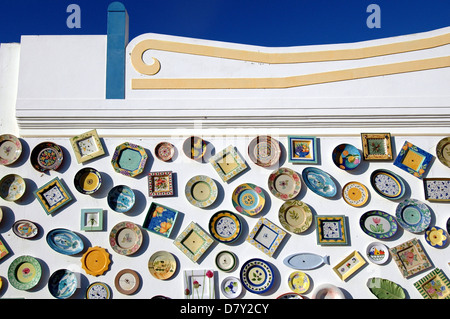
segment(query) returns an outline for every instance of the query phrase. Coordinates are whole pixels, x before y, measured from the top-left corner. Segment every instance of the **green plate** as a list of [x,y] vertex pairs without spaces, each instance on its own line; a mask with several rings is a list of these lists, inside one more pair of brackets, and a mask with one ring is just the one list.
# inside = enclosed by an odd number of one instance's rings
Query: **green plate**
[[20,290],[29,290],[37,285],[41,277],[42,273],[42,269],[40,263],[34,257],[28,256],[20,256],[13,261],[10,266],[8,270],[8,279],[12,286]]

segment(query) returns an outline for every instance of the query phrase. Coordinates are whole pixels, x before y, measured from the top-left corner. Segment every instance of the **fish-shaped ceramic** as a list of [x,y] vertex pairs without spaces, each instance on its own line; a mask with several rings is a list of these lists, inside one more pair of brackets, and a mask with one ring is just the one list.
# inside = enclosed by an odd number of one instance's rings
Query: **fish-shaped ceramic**
[[317,268],[324,264],[329,264],[329,255],[322,256],[312,253],[299,253],[297,254],[293,254],[285,258],[283,262],[285,265],[298,270],[309,270]]

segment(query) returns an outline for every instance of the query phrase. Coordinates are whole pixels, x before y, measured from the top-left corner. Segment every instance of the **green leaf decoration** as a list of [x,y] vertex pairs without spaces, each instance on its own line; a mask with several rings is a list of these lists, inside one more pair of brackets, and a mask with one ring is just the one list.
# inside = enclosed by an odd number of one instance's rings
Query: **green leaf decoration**
[[374,278],[369,278],[368,283],[367,281],[367,286],[372,293],[379,299],[405,299],[405,293],[402,287],[395,283],[389,280],[380,278],[372,277]]

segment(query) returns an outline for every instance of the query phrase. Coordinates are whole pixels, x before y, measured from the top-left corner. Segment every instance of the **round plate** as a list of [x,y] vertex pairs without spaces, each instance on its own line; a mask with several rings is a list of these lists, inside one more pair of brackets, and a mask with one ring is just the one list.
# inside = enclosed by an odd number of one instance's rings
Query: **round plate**
[[47,242],[50,247],[57,252],[66,255],[73,255],[81,252],[84,248],[84,244],[81,238],[76,234],[70,230],[61,228],[57,228],[52,230],[47,234],[46,239]]
[[18,160],[22,152],[22,145],[20,141],[16,136],[9,134],[0,135],[0,165],[9,165],[13,163]]
[[202,175],[198,175],[191,178],[187,183],[185,187],[185,194],[188,201],[193,205],[197,207],[204,208],[209,206],[213,204],[217,198],[218,194],[218,189],[216,184],[214,180],[208,176]]
[[402,180],[399,176],[392,172],[388,170],[383,169],[379,169],[374,171],[371,175],[370,180],[372,186],[377,193],[382,197],[395,200],[395,199],[399,199],[404,196],[405,192],[405,186]]
[[235,208],[238,212],[242,213],[248,216],[253,216],[261,212],[265,204],[265,196],[261,188],[255,185],[250,183],[246,183],[238,186],[234,191],[232,195],[232,203]]
[[184,143],[183,145],[183,149],[186,156],[194,160],[202,160],[204,155],[205,155],[207,147],[207,145],[206,141],[199,137],[195,136],[190,136],[192,137],[187,138]]
[[301,189],[301,180],[299,175],[294,171],[288,168],[280,168],[271,173],[268,180],[268,185],[269,189],[274,196],[280,199],[285,200],[289,200],[297,196]]
[[173,255],[166,251],[158,251],[153,254],[149,259],[148,264],[148,268],[151,275],[157,279],[164,280],[171,278],[174,275],[177,268],[177,263]]
[[294,233],[299,234],[304,232],[311,226],[313,218],[311,210],[309,206],[301,201],[297,200],[289,200],[280,207],[278,216],[281,224],[285,229]]
[[175,151],[175,146],[168,142],[160,142],[155,148],[155,153],[156,157],[162,161],[166,162],[171,160],[173,158]]
[[17,220],[13,225],[12,229],[13,231],[18,237],[26,239],[30,239],[34,237],[38,234],[38,227],[32,222],[28,220]]
[[83,255],[81,261],[82,267],[86,273],[95,276],[101,275],[108,270],[110,263],[110,256],[108,252],[104,248],[97,246],[93,247],[89,247],[87,251]]
[[8,269],[8,279],[12,286],[17,289],[22,290],[28,290],[36,286],[40,280],[42,273],[42,269],[40,264],[38,260],[33,257],[29,256],[20,256],[13,261],[10,265]]
[[74,184],[77,191],[83,194],[89,195],[94,193],[100,189],[102,182],[101,174],[94,168],[87,167],[78,171],[75,176],[74,180]]
[[240,221],[237,215],[229,211],[220,211],[212,215],[209,222],[209,229],[210,233],[214,238],[220,242],[225,243],[231,243],[238,239],[241,233],[242,229]]
[[440,248],[444,247],[447,243],[448,239],[448,234],[445,230],[441,228],[436,226],[432,226],[425,231],[425,239],[429,245],[433,247]]
[[395,235],[398,229],[398,224],[394,217],[389,214],[382,211],[377,210],[373,210],[365,213],[361,216],[359,221],[361,229],[367,234],[372,237],[379,239],[386,239],[390,238]]
[[364,206],[362,205],[366,204],[369,198],[369,193],[366,187],[362,184],[358,182],[354,181],[348,183],[343,187],[342,194],[343,198],[346,203],[352,206],[357,207]]
[[57,170],[62,163],[63,159],[63,152],[60,146],[54,143],[50,142],[43,142],[34,147],[32,151],[30,156],[30,160],[32,165],[37,171],[42,172],[49,170]]
[[116,275],[115,280],[115,285],[117,290],[121,293],[126,295],[130,295],[136,292],[139,287],[140,283],[140,278],[137,272],[133,270],[129,269],[123,269]]
[[261,294],[268,291],[272,287],[274,280],[273,271],[270,265],[265,261],[261,259],[255,258],[249,260],[242,265],[240,273],[240,278],[243,285],[248,291],[257,294]]
[[106,283],[100,282],[95,282],[91,284],[90,284],[86,290],[86,299],[110,299],[111,297],[111,292],[109,287]]
[[322,170],[314,167],[306,167],[302,172],[303,180],[309,189],[310,189],[315,193],[321,196],[325,197],[330,198],[336,195],[337,191],[336,185],[329,174]]
[[448,167],[450,167],[450,137],[446,137],[439,141],[436,147],[436,153],[438,158],[441,163]]
[[133,191],[130,187],[123,185],[119,185],[114,187],[109,191],[107,199],[109,207],[113,210],[120,213],[124,213],[129,211],[133,206],[135,202],[135,195]]
[[281,150],[279,144],[277,140],[269,136],[258,136],[252,140],[249,144],[248,149],[248,153],[251,160],[256,164],[263,167],[270,167],[278,162],[281,154]]
[[141,229],[137,225],[132,222],[128,221],[124,221],[115,225],[111,230],[109,237],[109,241],[112,248],[115,252],[121,255],[131,255],[138,251],[141,246],[143,241],[143,237]]
[[215,262],[216,266],[221,270],[225,272],[230,272],[234,270],[237,265],[237,258],[235,254],[229,251],[221,251],[216,255]]
[[408,198],[399,204],[396,209],[396,218],[398,223],[405,229],[413,233],[419,233],[425,230],[429,227],[431,220],[431,214],[429,208],[423,203],[418,200]]
[[117,146],[111,160],[111,164],[116,172],[126,176],[134,177],[142,173],[145,167],[148,157],[145,149],[139,145],[134,144],[126,142]]
[[235,277],[231,276],[229,276],[224,279],[221,284],[221,290],[224,296],[230,299],[233,299],[239,297],[242,292],[242,285],[239,279]]
[[9,201],[16,201],[20,199],[24,194],[26,190],[26,184],[24,179],[20,176],[16,174],[10,174],[3,177],[0,181],[0,195],[4,200]]
[[285,293],[277,297],[276,299],[304,299],[304,297],[299,294],[292,292],[288,292],[290,293]]
[[334,149],[332,153],[332,157],[334,164],[338,167],[343,170],[352,170],[356,168],[361,162],[361,154],[358,149],[354,146],[350,144],[340,144]]
[[288,284],[290,288],[293,292],[301,294],[301,293],[305,293],[309,290],[310,286],[310,280],[308,276],[308,275],[300,271],[295,271],[290,274],[290,275],[288,279]]
[[377,264],[383,264],[387,262],[389,258],[390,252],[389,254],[389,250],[384,244],[376,242],[373,242],[368,245],[366,250],[366,254],[369,260],[374,263]]
[[66,299],[72,296],[75,292],[78,286],[78,282],[76,274],[69,270],[65,269],[59,269],[53,273],[50,277],[48,281],[48,288],[50,292],[55,298],[60,299]]
[[312,299],[345,299],[345,296],[341,289],[331,284],[325,284],[318,286],[314,291],[312,297]]

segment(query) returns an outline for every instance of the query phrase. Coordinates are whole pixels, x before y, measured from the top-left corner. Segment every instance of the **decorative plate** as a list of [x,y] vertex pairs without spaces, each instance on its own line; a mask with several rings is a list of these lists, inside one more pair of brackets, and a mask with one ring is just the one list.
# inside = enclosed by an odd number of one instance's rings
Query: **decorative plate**
[[228,182],[230,180],[243,172],[247,169],[247,165],[244,160],[238,152],[236,148],[231,145],[218,153],[209,160],[211,164],[215,170],[224,182]]
[[221,284],[221,288],[222,294],[226,297],[230,299],[232,299],[236,298],[240,296],[243,288],[239,278],[231,276],[229,276],[224,279]]
[[396,174],[388,170],[383,169],[379,169],[372,172],[370,179],[371,184],[375,191],[381,196],[385,198],[394,200],[399,199],[404,196],[405,192],[405,186],[401,178]]
[[390,248],[390,252],[393,258],[404,278],[408,278],[421,272],[432,267],[432,264],[418,239],[415,238],[392,248]]
[[290,293],[285,293],[277,297],[276,299],[303,299],[305,298],[301,295],[293,292],[288,292]]
[[337,191],[336,185],[330,175],[324,171],[320,169],[312,167],[306,167],[302,172],[303,180],[309,189],[310,189],[315,193],[321,196],[325,197],[330,198],[336,195]]
[[202,161],[207,149],[207,142],[201,138],[196,136],[192,136],[188,138],[184,141],[183,147],[184,153],[185,153],[187,157],[197,161]]
[[35,191],[34,190],[34,194],[37,199],[48,216],[49,216],[73,200],[72,196],[64,186],[59,178],[56,177],[50,181]]
[[334,272],[337,274],[340,279],[344,281],[348,279],[364,266],[367,263],[357,250],[355,250],[341,261],[340,263],[333,267]]
[[390,254],[389,251],[388,247],[381,243],[375,242],[368,244],[366,251],[366,254],[369,260],[374,263],[377,264],[382,264],[386,263],[389,259]]
[[424,178],[423,181],[424,185],[425,199],[431,202],[450,202],[450,178]]
[[450,137],[446,137],[439,141],[436,147],[436,153],[438,158],[441,163],[448,167],[450,167]]
[[265,203],[265,197],[264,193],[261,188],[253,184],[249,183],[245,183],[238,186],[234,191],[232,195],[232,203],[234,207],[238,212],[248,216],[252,216],[256,215],[261,212],[264,207]]
[[313,219],[312,213],[310,207],[302,201],[296,200],[288,200],[280,207],[278,216],[281,224],[286,230],[298,234],[302,233],[305,231],[311,226]]
[[145,167],[148,157],[146,150],[142,147],[138,145],[126,142],[117,146],[111,160],[111,163],[115,171],[123,175],[127,176],[134,177],[142,173]]
[[450,282],[449,280],[441,269],[436,268],[430,273],[418,281],[414,283],[415,288],[419,291],[423,298],[428,299],[450,299]]
[[394,162],[394,165],[420,179],[421,179],[426,172],[430,165],[433,155],[418,147],[407,141],[406,141],[403,146]]
[[86,299],[110,299],[111,297],[111,291],[109,287],[106,283],[100,282],[95,282],[91,284],[90,284],[86,290]]
[[40,264],[38,260],[33,257],[29,256],[20,256],[13,261],[10,265],[8,269],[8,279],[12,286],[17,289],[22,290],[28,290],[36,286],[39,282],[41,278],[42,274],[42,269]]
[[448,234],[445,230],[441,228],[436,226],[432,226],[425,231],[425,239],[429,245],[433,246],[431,247],[441,248],[445,246],[446,246],[448,239]]
[[60,299],[66,299],[71,297],[75,292],[79,284],[75,273],[67,269],[59,269],[53,273],[50,277],[48,281],[48,288],[53,297]]
[[318,162],[318,155],[317,142],[316,137],[312,136],[288,136],[288,161],[291,163],[298,164],[302,163],[317,164]]
[[325,264],[329,265],[329,255],[322,256],[312,253],[297,253],[287,256],[283,261],[284,265],[299,270],[310,270],[315,269]]
[[209,206],[213,204],[217,198],[218,194],[218,189],[216,184],[214,180],[208,176],[202,175],[198,175],[191,178],[187,183],[185,187],[185,195],[188,201],[193,205],[197,207],[204,208]]
[[290,274],[290,275],[288,279],[288,283],[289,287],[293,292],[298,293],[300,294],[305,293],[309,290],[310,286],[310,280],[307,274],[303,272],[299,271],[295,271]]
[[138,289],[140,285],[141,281],[139,275],[136,271],[129,269],[123,269],[116,275],[115,280],[115,286],[118,291],[123,294],[128,295],[134,294]]
[[133,191],[130,187],[123,185],[119,185],[112,188],[109,192],[107,198],[108,204],[111,209],[117,212],[122,213],[128,212],[134,205],[135,201],[135,195]]
[[191,261],[196,262],[199,260],[212,244],[214,242],[213,238],[208,235],[201,227],[194,222],[191,222],[185,229],[174,241],[174,245],[184,253]]
[[255,258],[249,260],[245,262],[241,268],[240,275],[240,279],[245,289],[252,293],[259,294],[265,293],[272,287],[274,280],[274,275],[273,270],[269,263],[261,259]]
[[0,135],[0,165],[9,165],[15,162],[19,159],[22,152],[22,145],[20,141],[16,136],[9,134]]
[[188,270],[184,271],[184,293],[185,299],[215,299],[215,279],[213,270],[206,269],[202,270]]
[[102,144],[96,130],[92,130],[79,135],[75,136],[70,139],[71,145],[73,149],[78,163],[83,163],[92,159],[96,158],[105,154]]
[[177,263],[175,257],[170,252],[164,251],[158,251],[153,254],[149,259],[148,264],[148,268],[150,273],[154,278],[162,280],[166,280],[170,278],[174,275],[177,268]]
[[143,241],[143,237],[142,232],[139,226],[129,221],[124,221],[115,225],[111,230],[109,236],[109,240],[111,247],[116,253],[127,256],[133,254],[138,251],[141,246]]
[[178,211],[173,209],[153,202],[150,206],[143,224],[142,226],[149,231],[162,236],[166,237],[170,237],[172,231],[178,215]]
[[269,189],[274,196],[282,200],[288,200],[292,199],[298,195],[301,189],[301,179],[299,175],[294,171],[288,168],[280,168],[271,173],[268,180],[268,185]]
[[341,215],[332,216],[315,216],[316,224],[317,244],[322,245],[347,245],[348,243],[347,225],[346,224],[345,216]]
[[102,178],[100,172],[93,168],[87,167],[82,169],[77,172],[74,178],[74,183],[75,187],[80,194],[90,195],[94,193],[100,189],[102,182]]
[[67,229],[62,228],[58,228],[52,230],[47,234],[46,239],[48,245],[55,251],[62,254],[67,255],[74,255],[80,253],[84,248],[84,244],[82,239],[75,233]]
[[355,181],[353,181],[348,183],[343,187],[342,191],[342,195],[345,202],[350,205],[354,207],[360,207],[367,203],[367,202],[369,198],[369,193],[365,185]]
[[363,150],[363,154],[364,160],[370,161],[391,160],[393,159],[391,140],[391,133],[361,133],[361,137]]
[[26,184],[24,179],[20,176],[16,174],[10,174],[3,177],[0,181],[0,195],[4,200],[9,201],[16,201],[20,199],[24,194],[26,190]]
[[215,262],[216,266],[221,270],[225,272],[230,272],[234,271],[237,265],[237,258],[236,256],[233,252],[229,251],[221,251],[216,255]]
[[89,247],[87,251],[83,255],[81,261],[82,267],[88,275],[97,276],[104,274],[108,269],[111,261],[110,258],[110,254],[104,248],[97,246],[93,247]]
[[246,240],[248,242],[266,254],[270,257],[272,257],[286,235],[286,232],[270,221],[265,218],[260,218],[252,230],[249,234]]
[[172,171],[162,171],[160,172],[150,172],[148,175],[148,182],[149,196],[151,197],[174,196],[173,181],[173,176]]
[[279,160],[281,153],[279,142],[275,139],[269,136],[258,136],[249,143],[248,150],[248,154],[250,159],[256,164],[262,167],[269,167],[277,163]]
[[21,238],[28,239],[30,239],[34,237],[38,234],[38,227],[32,222],[28,220],[17,220],[13,225],[12,229],[15,235],[16,235]]
[[63,159],[63,152],[60,146],[54,143],[50,142],[43,142],[34,147],[32,151],[30,156],[30,160],[32,165],[37,171],[42,172],[49,170],[55,170],[55,171],[59,168],[62,163]]
[[322,284],[315,289],[312,296],[312,299],[345,299],[345,295],[341,289],[331,284]]
[[395,235],[398,229],[398,225],[395,218],[389,214],[382,211],[377,210],[373,210],[365,213],[360,217],[359,223],[362,230],[368,235],[375,238],[380,239],[386,239],[390,238]]
[[241,223],[237,215],[229,211],[224,210],[216,213],[212,215],[209,221],[209,231],[213,238],[223,243],[231,243],[238,239],[242,231]]
[[362,159],[361,154],[358,149],[354,146],[350,144],[340,144],[333,150],[332,155],[332,159],[335,165],[339,168],[343,170],[352,170],[356,168],[360,164]]
[[0,260],[9,254],[9,251],[7,247],[3,242],[1,238],[0,239]]
[[170,161],[173,157],[175,153],[175,146],[168,142],[162,142],[158,144],[157,144],[155,148],[155,154],[158,159],[162,161],[166,162]]
[[396,218],[399,224],[405,229],[413,233],[419,233],[427,229],[431,222],[431,213],[428,207],[423,203],[418,200],[409,198],[398,204],[396,211]]

